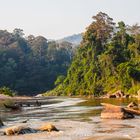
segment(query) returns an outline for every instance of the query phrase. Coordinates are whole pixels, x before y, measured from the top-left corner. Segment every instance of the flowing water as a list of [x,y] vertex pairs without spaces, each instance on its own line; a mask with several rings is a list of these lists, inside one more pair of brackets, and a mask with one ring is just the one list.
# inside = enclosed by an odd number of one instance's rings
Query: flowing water
[[[43,104],[39,107],[35,107],[34,105],[29,107],[26,106],[22,108],[22,111],[11,111],[1,107],[0,112],[1,117],[7,125],[16,124],[14,123],[20,122],[27,119],[30,121],[28,122],[36,121],[40,121],[44,122],[48,121],[55,122],[63,121],[67,122],[67,120],[74,122],[81,123],[87,123],[87,128],[83,129],[85,132],[87,136],[91,136],[112,135],[128,135],[132,137],[140,137],[140,117],[137,117],[137,115],[134,119],[126,120],[101,120],[100,115],[102,108],[103,107],[99,104],[103,102],[124,106],[128,105],[131,101],[139,102],[135,99],[86,99],[80,98],[58,97],[50,97],[48,98],[38,98],[30,100],[26,100],[26,102],[36,101],[37,100]],[[83,132],[82,129],[82,124],[81,125],[81,131],[80,128],[78,132],[80,136],[81,135],[82,135],[79,131]],[[90,131],[88,129],[89,127]]]

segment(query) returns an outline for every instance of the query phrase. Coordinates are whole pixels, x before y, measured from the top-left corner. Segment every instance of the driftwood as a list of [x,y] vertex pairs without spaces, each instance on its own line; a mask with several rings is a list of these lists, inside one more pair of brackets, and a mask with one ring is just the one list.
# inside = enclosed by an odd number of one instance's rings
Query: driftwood
[[101,114],[101,118],[106,119],[123,119],[134,118],[134,116],[132,112],[128,111],[124,108],[123,107],[110,104],[106,103],[102,103],[100,104],[104,106],[103,112],[102,110]]

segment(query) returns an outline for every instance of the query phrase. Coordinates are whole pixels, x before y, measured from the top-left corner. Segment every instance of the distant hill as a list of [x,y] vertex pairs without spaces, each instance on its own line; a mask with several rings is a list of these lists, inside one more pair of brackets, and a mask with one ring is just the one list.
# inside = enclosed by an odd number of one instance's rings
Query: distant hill
[[64,41],[72,43],[74,45],[79,45],[82,40],[82,33],[78,34],[76,34],[63,38],[59,40],[56,41],[61,42],[63,42]]

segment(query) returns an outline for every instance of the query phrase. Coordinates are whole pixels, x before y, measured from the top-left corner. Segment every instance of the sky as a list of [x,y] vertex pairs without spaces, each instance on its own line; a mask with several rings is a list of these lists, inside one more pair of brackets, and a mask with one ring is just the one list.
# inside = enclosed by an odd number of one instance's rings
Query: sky
[[140,0],[0,0],[0,29],[3,30],[7,29],[7,30],[11,32],[15,28],[19,28],[23,29],[26,36],[32,34],[36,36],[41,35],[47,38],[48,39],[59,39],[70,35],[79,33],[84,32],[86,27],[92,22],[92,16],[97,14],[97,13],[101,11],[106,13],[111,17],[113,18],[115,22],[121,21],[125,21],[126,24],[130,24],[131,25],[136,23],[140,23]]

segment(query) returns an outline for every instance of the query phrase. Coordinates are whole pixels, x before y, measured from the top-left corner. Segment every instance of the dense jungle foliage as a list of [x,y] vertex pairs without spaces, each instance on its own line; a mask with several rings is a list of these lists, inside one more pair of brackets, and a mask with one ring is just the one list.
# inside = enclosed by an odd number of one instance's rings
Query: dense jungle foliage
[[69,69],[68,70],[67,75],[64,79],[64,76],[59,76],[56,82],[56,88],[51,91],[45,94],[58,95],[90,95],[99,96],[108,93],[112,93],[118,90],[122,90],[127,94],[136,94],[140,87],[140,26],[136,24],[132,26],[124,25],[126,24],[122,21],[117,24],[112,21],[114,20],[106,14],[101,12],[94,16],[93,17],[93,22],[87,27],[86,31],[83,35],[83,40],[75,56]]
[[42,36],[38,36],[36,37],[32,35],[27,36],[29,37],[24,37],[24,35],[23,30],[19,29],[16,29],[11,33],[5,30],[0,30],[0,87],[4,87],[4,86],[8,87],[13,90],[17,91],[18,94],[31,95],[44,92],[53,88],[54,86],[54,82],[59,75],[65,75],[68,67],[71,61],[72,55],[73,55],[72,44],[67,42],[56,43],[55,41],[48,42],[47,39]]

